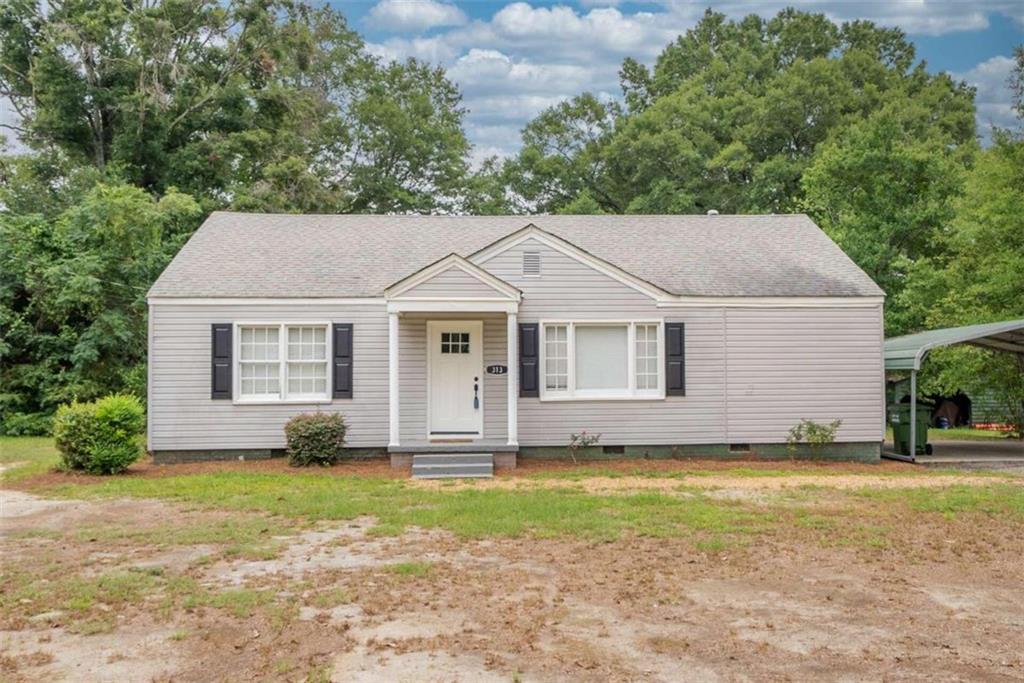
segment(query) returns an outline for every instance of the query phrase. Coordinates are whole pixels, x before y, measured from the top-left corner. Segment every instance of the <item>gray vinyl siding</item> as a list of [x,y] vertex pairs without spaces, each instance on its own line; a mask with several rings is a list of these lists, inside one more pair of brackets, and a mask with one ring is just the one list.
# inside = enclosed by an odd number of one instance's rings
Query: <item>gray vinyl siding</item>
[[[289,418],[298,413],[315,411],[344,413],[349,427],[347,445],[354,447],[383,447],[387,444],[388,426],[387,318],[383,303],[372,305],[188,305],[155,303],[151,308],[151,340],[149,414],[149,441],[151,450],[261,449],[285,447],[283,428]],[[354,399],[337,399],[325,404],[237,405],[228,400],[210,400],[210,324],[229,322],[300,322],[353,322]]]
[[727,350],[728,436],[732,443],[775,443],[785,441],[788,431],[803,418],[820,422],[843,420],[836,441],[857,442],[879,442],[883,439],[884,403],[882,344],[882,312],[880,306],[867,308],[728,309],[726,313],[725,345]]
[[[524,291],[518,322],[573,320],[657,320],[685,322],[686,395],[654,400],[543,402],[537,398],[519,398],[519,443],[524,447],[566,445],[571,432],[600,432],[603,445],[668,445],[783,442],[789,429],[802,418],[824,421],[841,418],[840,442],[880,442],[883,436],[882,307],[732,308],[716,307],[658,308],[648,295],[532,239],[481,264],[486,270]],[[343,412],[349,424],[349,446],[384,449],[388,441],[388,331],[385,304],[353,305],[160,304],[151,305],[149,446],[154,450],[262,449],[284,447],[283,425],[294,414],[315,410]],[[210,325],[219,322],[353,322],[354,399],[318,404],[237,405],[227,400],[210,400]],[[408,315],[400,319],[400,442],[421,443],[427,439],[426,319],[459,318],[484,319],[484,365],[507,365],[505,315]],[[507,440],[507,376],[483,375],[484,439]],[[457,275],[413,288],[413,296],[477,296],[470,284]],[[541,252],[541,277],[522,277],[522,251]]]
[[[426,317],[401,317],[399,326],[400,368],[400,439],[402,443],[421,443],[427,440],[427,390]],[[507,377],[482,374],[483,386],[484,440],[507,440]],[[461,318],[483,319],[483,365],[507,365],[506,344],[507,329],[505,316],[465,315]],[[438,315],[432,317],[437,320],[450,319],[454,316]]]
[[[724,369],[723,322],[721,311],[704,309],[683,311],[659,309],[651,297],[562,253],[534,240],[527,240],[482,264],[489,272],[523,290],[519,322],[597,319],[661,319],[686,322],[687,396],[653,400],[583,401],[542,401],[538,398],[519,398],[519,443],[523,446],[565,446],[571,433],[583,430],[601,434],[601,444],[614,445],[704,444],[725,442],[723,373]],[[541,277],[523,277],[521,271],[522,251],[539,251],[541,255]]]
[[[611,319],[625,315],[661,316],[650,297],[576,260],[533,239],[528,240],[499,254],[480,265],[494,275],[524,291],[519,314],[522,322],[563,318],[567,316]],[[522,255],[524,251],[539,252],[541,256],[541,277],[523,277],[522,272]]]
[[492,298],[500,295],[494,288],[459,268],[453,267],[436,275],[422,283],[402,293],[401,298],[412,297],[438,298],[445,297],[463,298],[470,297],[483,297]]

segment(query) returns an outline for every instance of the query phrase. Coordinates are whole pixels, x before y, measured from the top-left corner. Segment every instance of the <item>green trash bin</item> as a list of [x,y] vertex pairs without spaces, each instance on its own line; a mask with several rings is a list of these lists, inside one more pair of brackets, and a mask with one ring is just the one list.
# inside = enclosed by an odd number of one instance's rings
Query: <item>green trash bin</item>
[[[911,405],[907,403],[889,405],[889,419],[893,429],[895,452],[905,455],[910,455],[910,421]],[[932,454],[932,447],[927,442],[928,431],[932,407],[918,402],[916,413],[916,455]]]

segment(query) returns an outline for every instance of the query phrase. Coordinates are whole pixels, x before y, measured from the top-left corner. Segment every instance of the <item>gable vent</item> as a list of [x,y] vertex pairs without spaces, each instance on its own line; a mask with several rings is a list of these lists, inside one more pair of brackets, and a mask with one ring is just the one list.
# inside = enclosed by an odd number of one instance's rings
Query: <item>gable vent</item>
[[522,270],[524,276],[540,276],[541,272],[541,260],[539,252],[524,252]]

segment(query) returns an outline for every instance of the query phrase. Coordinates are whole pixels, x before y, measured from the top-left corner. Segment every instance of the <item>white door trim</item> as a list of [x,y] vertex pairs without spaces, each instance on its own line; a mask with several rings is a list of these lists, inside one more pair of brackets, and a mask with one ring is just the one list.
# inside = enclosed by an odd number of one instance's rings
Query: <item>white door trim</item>
[[[485,391],[484,357],[483,320],[428,320],[426,327],[426,342],[425,347],[427,368],[426,377],[426,421],[425,430],[428,441],[444,439],[445,435],[434,436],[432,429],[432,343],[434,339],[435,331],[438,327],[449,325],[469,326],[473,327],[479,350],[480,367],[478,368],[480,409],[477,413],[477,431],[475,435],[471,434],[457,435],[461,438],[466,438],[476,440],[484,438],[484,429]],[[447,435],[449,438],[454,435]]]

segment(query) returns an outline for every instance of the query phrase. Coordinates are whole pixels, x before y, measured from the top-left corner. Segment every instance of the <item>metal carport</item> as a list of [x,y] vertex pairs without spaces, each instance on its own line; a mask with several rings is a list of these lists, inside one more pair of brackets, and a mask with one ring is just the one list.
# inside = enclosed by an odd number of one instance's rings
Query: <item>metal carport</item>
[[[1024,357],[1024,319],[950,328],[944,328],[888,339],[884,343],[884,362],[886,370],[909,370],[911,374],[911,425],[916,424],[917,373],[927,355],[932,349],[959,344],[967,344],[1002,352],[1012,353]],[[911,460],[916,456],[916,429],[911,428],[910,446]]]

